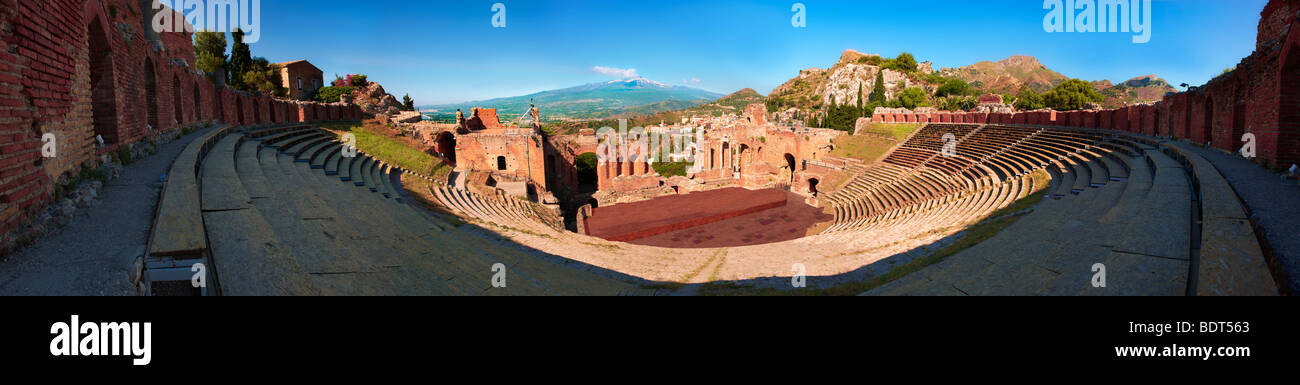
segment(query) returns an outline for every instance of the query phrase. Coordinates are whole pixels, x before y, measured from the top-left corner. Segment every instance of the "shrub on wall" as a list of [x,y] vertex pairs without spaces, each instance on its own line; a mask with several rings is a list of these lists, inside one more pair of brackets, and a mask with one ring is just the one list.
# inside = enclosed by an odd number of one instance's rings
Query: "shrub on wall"
[[342,95],[352,93],[355,87],[344,87],[330,86],[318,89],[312,99],[319,102],[326,103],[330,103],[339,102]]

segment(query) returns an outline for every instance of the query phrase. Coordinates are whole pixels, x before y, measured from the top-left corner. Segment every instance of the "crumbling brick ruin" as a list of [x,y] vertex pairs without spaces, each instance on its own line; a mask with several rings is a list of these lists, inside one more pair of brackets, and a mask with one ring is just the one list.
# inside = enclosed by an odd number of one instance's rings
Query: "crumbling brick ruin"
[[[361,118],[361,111],[352,105],[305,103],[219,88],[210,76],[195,68],[192,33],[156,33],[146,24],[152,19],[148,1],[126,0],[59,0],[37,1],[0,0],[0,109],[0,234],[8,234],[52,202],[56,183],[72,177],[84,167],[94,167],[105,161],[110,151],[197,123],[222,122],[233,125],[257,125]],[[53,134],[57,157],[42,157],[42,136]]]

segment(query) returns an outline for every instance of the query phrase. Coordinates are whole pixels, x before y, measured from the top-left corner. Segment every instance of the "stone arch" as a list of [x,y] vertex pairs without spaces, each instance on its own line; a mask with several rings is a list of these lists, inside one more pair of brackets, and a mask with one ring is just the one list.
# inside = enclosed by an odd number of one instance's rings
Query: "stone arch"
[[818,178],[814,177],[807,180],[808,188],[808,192],[814,196],[818,196],[818,185],[820,181]]
[[1248,104],[1246,100],[1246,92],[1247,88],[1244,82],[1238,82],[1233,100],[1231,128],[1230,129],[1230,136],[1227,141],[1229,145],[1228,150],[1235,150],[1239,149],[1243,142],[1240,140],[1246,131],[1246,119],[1248,111]]
[[744,144],[740,144],[738,152],[737,163],[736,168],[739,172],[743,174],[745,165],[747,163],[746,159],[749,154],[749,149],[748,145]]
[[157,79],[154,64],[151,58],[146,58],[144,64],[144,73],[143,78],[145,93],[146,115],[146,123],[154,130],[159,129],[158,110]]
[[1182,125],[1179,129],[1179,131],[1175,136],[1186,139],[1191,139],[1192,113],[1193,106],[1190,96],[1186,95],[1182,99],[1180,104],[1183,108],[1183,118]]
[[1153,135],[1159,135],[1163,134],[1166,130],[1161,126],[1161,113],[1163,105],[1153,107]]
[[436,137],[434,149],[436,153],[441,155],[441,157],[446,164],[454,168],[456,165],[456,139],[454,134],[450,131],[443,131]]
[[599,160],[597,154],[593,151],[581,153],[574,157],[575,179],[578,193],[591,193],[599,190],[599,172],[598,174]]
[[1204,126],[1201,131],[1201,136],[1198,142],[1203,143],[1212,141],[1214,130],[1214,104],[1213,95],[1207,93],[1202,107],[1203,109],[1203,120]]
[[252,118],[250,122],[253,125],[263,124],[261,110],[261,106],[262,98],[256,96],[250,97],[250,101],[252,108]]
[[245,117],[244,98],[240,95],[236,94],[234,95],[236,111],[235,109],[236,121],[238,126],[242,126],[246,125]]
[[116,93],[114,70],[114,57],[108,38],[109,32],[101,17],[93,17],[88,26],[88,43],[90,75],[92,122],[94,134],[100,136],[106,145],[118,144],[119,136]]
[[796,160],[794,156],[789,153],[785,153],[784,158],[787,167],[790,174],[790,178],[789,182],[793,185],[795,170],[796,172]]
[[730,146],[729,142],[723,142],[721,148],[721,157],[722,169],[729,170],[733,168],[732,161],[730,154]]
[[225,108],[225,99],[224,94],[221,89],[214,88],[213,94],[214,114],[214,120],[225,122],[226,120],[226,116],[224,112]]
[[183,91],[179,77],[179,74],[173,74],[172,88],[173,100],[173,117],[177,126],[185,124],[186,122],[183,111],[182,94]]
[[1287,167],[1300,161],[1294,151],[1300,147],[1300,90],[1300,47],[1300,39],[1293,38],[1283,62],[1279,76],[1281,95],[1279,109],[1279,129],[1277,145],[1277,166]]
[[199,82],[195,81],[193,84],[193,100],[194,108],[192,116],[194,121],[199,121],[203,120],[202,105],[202,95]]

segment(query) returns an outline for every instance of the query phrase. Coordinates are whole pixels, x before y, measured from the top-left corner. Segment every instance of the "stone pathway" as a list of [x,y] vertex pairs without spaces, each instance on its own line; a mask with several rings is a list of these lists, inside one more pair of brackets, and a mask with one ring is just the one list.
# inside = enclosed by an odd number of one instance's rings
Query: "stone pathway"
[[1244,159],[1238,155],[1185,144],[1181,147],[1189,149],[1209,160],[1232,186],[1250,211],[1252,217],[1260,226],[1276,257],[1278,266],[1289,279],[1281,284],[1285,292],[1296,293],[1300,292],[1300,233],[1296,233],[1300,226],[1300,185],[1294,180],[1282,180],[1279,175]]
[[134,295],[135,291],[128,279],[134,258],[144,251],[161,185],[160,179],[187,144],[216,127],[190,134],[160,146],[157,154],[137,160],[125,168],[119,177],[108,182],[101,195],[90,208],[81,210],[67,227],[52,231],[32,244],[12,254],[0,263],[0,295],[39,295],[62,296]]

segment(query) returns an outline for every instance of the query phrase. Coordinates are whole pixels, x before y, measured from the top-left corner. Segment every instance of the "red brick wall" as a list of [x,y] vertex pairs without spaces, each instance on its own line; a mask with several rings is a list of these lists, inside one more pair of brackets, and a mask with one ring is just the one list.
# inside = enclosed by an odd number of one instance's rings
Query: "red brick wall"
[[[139,0],[0,0],[0,239],[0,243],[9,244],[8,234],[52,202],[55,183],[99,162],[99,155],[135,142],[194,123],[218,120],[236,124],[271,121],[270,98],[217,89],[208,77],[193,68],[194,58],[191,33],[145,33],[146,10],[141,10]],[[48,159],[41,156],[41,139],[44,134],[54,134],[57,155]],[[105,145],[99,147],[95,137],[103,138]],[[254,100],[261,109],[254,115]]]

